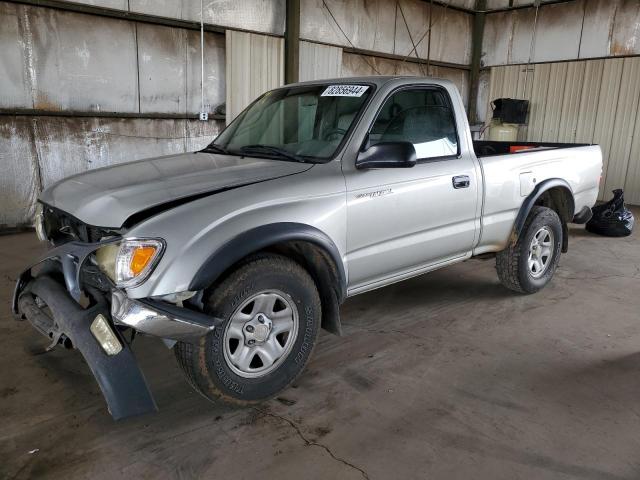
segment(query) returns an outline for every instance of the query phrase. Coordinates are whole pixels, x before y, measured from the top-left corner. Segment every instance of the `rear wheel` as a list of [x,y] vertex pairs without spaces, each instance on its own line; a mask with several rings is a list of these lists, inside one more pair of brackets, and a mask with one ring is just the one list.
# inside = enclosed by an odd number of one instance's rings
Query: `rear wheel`
[[523,293],[534,293],[541,289],[550,281],[554,274],[560,258],[562,241],[562,225],[560,219],[555,211],[549,208],[538,206],[534,206],[531,211],[516,244],[498,253],[496,259],[496,266],[499,278],[502,284],[509,289]]
[[279,255],[267,255],[250,259],[229,276],[219,285],[205,294],[205,311],[209,314],[225,320],[224,325],[201,339],[198,344],[178,343],[174,348],[177,359],[191,385],[209,399],[219,399],[244,404],[255,403],[272,397],[288,386],[301,372],[309,359],[318,334],[321,318],[320,298],[312,278],[298,263]]

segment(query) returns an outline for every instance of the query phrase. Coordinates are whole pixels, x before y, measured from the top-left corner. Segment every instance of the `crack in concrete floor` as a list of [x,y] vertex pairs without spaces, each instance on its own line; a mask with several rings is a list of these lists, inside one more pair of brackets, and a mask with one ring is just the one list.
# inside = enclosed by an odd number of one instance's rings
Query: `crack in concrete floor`
[[297,435],[305,444],[305,446],[313,446],[321,448],[335,460],[359,472],[366,480],[370,480],[370,478],[365,470],[350,462],[336,455],[327,445],[311,440],[303,433],[301,428],[293,420],[278,414],[254,407],[254,410],[262,415],[281,420],[293,428]]

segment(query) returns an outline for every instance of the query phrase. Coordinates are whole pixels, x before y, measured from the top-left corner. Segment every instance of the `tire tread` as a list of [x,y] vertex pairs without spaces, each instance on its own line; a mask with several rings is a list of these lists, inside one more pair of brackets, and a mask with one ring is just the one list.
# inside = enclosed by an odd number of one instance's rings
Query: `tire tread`
[[[315,292],[315,302],[321,316],[321,309],[319,296],[316,285],[310,275],[301,265],[289,258],[282,255],[261,253],[251,257],[239,264],[237,268],[223,279],[223,281],[205,293],[210,300],[205,301],[205,305],[209,306],[220,296],[229,291],[234,282],[241,281],[256,274],[262,269],[266,268],[271,269],[278,268],[290,272],[294,278],[302,280],[305,284],[304,286]],[[209,400],[219,399],[225,402],[241,406],[255,405],[265,400],[245,400],[230,396],[211,381],[205,380],[206,372],[200,371],[203,367],[199,353],[204,346],[204,341],[201,341],[200,348],[196,348],[193,344],[182,342],[177,342],[173,349],[178,365],[182,370],[187,381],[192,388]],[[282,389],[286,388],[295,381],[305,368],[313,352],[319,332],[317,327],[313,340],[312,347],[296,375],[292,377]]]
[[551,215],[559,220],[556,212],[550,208],[539,206],[534,206],[528,216],[526,220],[521,233],[516,243],[510,242],[509,246],[496,254],[496,268],[500,282],[507,288],[518,293],[533,293],[523,286],[519,273],[523,255],[522,243],[527,236],[527,233],[533,222],[540,218]]

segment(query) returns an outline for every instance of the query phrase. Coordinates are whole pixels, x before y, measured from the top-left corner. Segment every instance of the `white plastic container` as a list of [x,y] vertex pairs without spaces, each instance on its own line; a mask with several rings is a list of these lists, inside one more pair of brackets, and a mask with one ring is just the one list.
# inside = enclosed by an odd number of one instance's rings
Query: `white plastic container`
[[513,142],[517,141],[518,131],[518,125],[516,124],[492,122],[489,128],[489,140],[494,141],[506,141]]

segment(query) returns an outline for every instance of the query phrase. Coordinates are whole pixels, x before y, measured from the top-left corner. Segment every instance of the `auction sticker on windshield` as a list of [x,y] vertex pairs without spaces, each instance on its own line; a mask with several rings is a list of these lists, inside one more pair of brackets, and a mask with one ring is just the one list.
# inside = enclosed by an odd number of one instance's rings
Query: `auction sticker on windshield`
[[363,95],[369,87],[360,85],[332,85],[327,87],[321,96],[334,96],[355,97],[359,97]]

